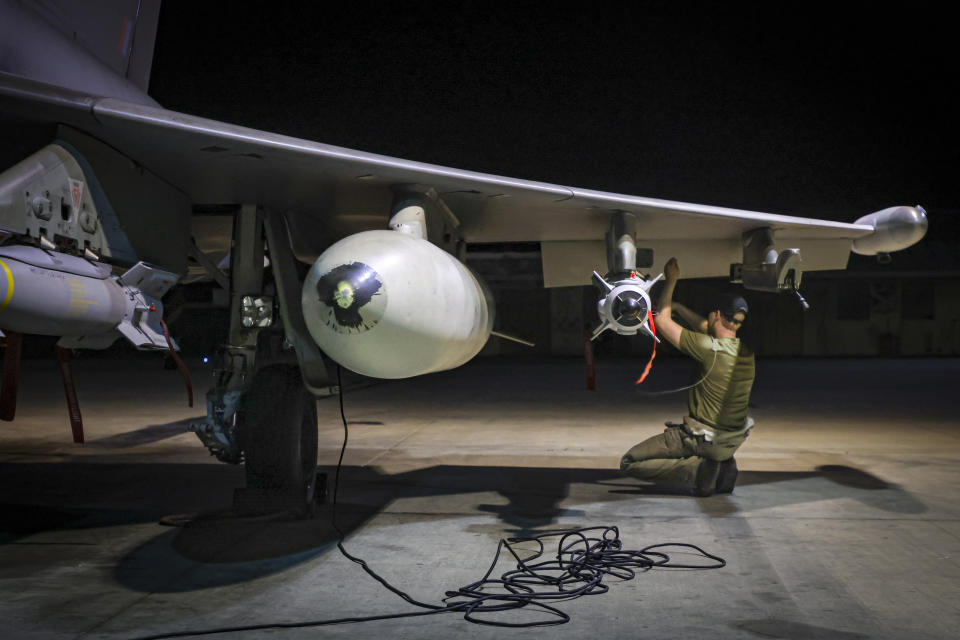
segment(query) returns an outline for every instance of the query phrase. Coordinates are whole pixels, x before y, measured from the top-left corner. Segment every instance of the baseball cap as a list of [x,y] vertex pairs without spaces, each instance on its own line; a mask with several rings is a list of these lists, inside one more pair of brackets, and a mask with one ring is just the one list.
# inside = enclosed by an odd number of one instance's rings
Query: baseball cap
[[737,312],[742,312],[746,317],[749,312],[749,307],[745,299],[741,296],[734,294],[728,294],[719,300],[720,303],[718,308],[724,317],[731,320]]

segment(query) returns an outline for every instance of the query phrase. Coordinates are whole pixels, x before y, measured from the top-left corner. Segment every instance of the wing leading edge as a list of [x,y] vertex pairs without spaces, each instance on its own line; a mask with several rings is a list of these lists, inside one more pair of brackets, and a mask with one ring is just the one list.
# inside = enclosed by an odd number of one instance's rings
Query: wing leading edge
[[298,217],[322,230],[314,246],[308,233],[300,241],[298,256],[318,255],[330,238],[362,230],[385,227],[395,187],[415,184],[433,189],[460,220],[462,236],[469,242],[542,241],[547,286],[587,283],[591,271],[602,264],[603,238],[612,211],[629,211],[637,216],[639,242],[655,251],[658,262],[675,254],[685,266],[685,276],[721,276],[742,257],[741,234],[765,226],[775,231],[777,240],[802,249],[805,270],[845,268],[852,242],[875,231],[870,224],[853,224],[602,192],[462,170],[348,149],[266,132],[112,98],[100,98],[0,72],[0,101],[5,119],[59,123],[82,131],[114,148],[185,193],[193,203],[254,203]]

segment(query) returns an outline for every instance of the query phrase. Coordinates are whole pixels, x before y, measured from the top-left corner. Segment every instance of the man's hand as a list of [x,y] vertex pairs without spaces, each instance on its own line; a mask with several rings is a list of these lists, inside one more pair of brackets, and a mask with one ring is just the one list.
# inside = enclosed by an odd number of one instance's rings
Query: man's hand
[[679,279],[680,273],[678,263],[675,257],[671,257],[664,266],[664,277],[667,282],[675,282]]

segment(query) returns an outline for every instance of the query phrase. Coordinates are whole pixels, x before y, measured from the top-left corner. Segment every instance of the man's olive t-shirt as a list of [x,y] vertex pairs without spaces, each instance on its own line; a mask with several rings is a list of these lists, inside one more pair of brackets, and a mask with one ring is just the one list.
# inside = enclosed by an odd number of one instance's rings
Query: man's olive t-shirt
[[718,339],[704,333],[683,329],[679,341],[679,350],[699,362],[699,373],[697,379],[704,378],[702,382],[689,391],[688,408],[690,416],[719,430],[738,430],[744,427],[747,415],[749,398],[755,374],[755,366],[753,353],[742,347],[739,338],[726,338]]

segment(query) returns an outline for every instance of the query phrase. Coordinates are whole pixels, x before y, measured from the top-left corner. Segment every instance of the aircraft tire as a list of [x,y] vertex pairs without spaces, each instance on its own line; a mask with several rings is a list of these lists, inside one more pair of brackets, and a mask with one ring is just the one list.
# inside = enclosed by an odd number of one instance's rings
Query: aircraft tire
[[247,511],[268,512],[294,509],[299,515],[308,516],[313,513],[318,440],[316,400],[303,385],[298,367],[291,365],[272,365],[257,371],[249,390],[242,400],[239,418],[240,437],[244,452],[247,488],[238,491],[237,506]]

